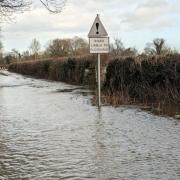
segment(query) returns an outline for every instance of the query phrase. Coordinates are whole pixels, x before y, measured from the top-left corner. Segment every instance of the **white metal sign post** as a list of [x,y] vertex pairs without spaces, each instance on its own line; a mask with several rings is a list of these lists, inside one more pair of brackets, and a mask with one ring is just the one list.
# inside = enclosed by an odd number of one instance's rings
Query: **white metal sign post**
[[109,53],[109,39],[108,34],[105,29],[100,19],[99,15],[98,14],[97,16],[90,31],[88,35],[89,39],[90,51],[90,53],[98,54],[98,69],[97,67],[98,73],[98,105],[100,108],[101,104],[101,67],[100,69],[101,65],[100,54]]

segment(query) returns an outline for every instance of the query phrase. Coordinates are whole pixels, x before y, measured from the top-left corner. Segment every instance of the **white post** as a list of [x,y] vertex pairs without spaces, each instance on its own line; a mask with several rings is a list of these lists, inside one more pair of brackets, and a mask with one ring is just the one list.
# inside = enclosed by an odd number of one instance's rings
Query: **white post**
[[98,54],[98,107],[102,106],[101,105],[101,67],[100,54]]

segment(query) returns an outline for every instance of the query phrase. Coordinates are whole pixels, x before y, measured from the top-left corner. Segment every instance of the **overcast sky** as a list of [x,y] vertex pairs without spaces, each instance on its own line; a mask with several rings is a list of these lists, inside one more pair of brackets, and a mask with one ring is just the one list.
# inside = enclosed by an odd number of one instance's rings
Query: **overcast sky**
[[112,41],[117,37],[121,39],[126,47],[135,47],[139,50],[143,50],[146,43],[157,37],[166,39],[168,45],[177,49],[180,50],[180,37],[179,33],[180,25],[180,0],[68,0],[67,4],[62,13],[54,15],[49,13],[44,7],[37,3],[33,6],[31,11],[16,16],[16,22],[3,24],[2,35],[2,39],[6,52],[14,48],[15,48],[21,51],[27,50],[33,38],[36,38],[40,41],[43,48],[46,46],[49,41],[55,38],[71,38],[75,36],[86,38],[88,33],[95,18],[96,14],[100,14],[101,19],[107,30]]

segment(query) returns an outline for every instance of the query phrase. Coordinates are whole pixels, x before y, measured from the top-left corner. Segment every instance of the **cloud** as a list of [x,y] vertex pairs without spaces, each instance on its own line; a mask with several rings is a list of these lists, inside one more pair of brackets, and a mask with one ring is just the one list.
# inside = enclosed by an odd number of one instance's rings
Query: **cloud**
[[6,24],[3,28],[3,35],[4,41],[8,48],[9,49],[13,48],[14,44],[20,48],[27,47],[30,42],[32,38],[36,37],[43,43],[51,39],[56,38],[63,38],[77,36],[81,36],[87,39],[87,35],[97,13],[101,14],[101,19],[110,35],[112,38],[125,36],[127,41],[129,39],[125,34],[132,33],[131,37],[136,38],[134,32],[138,32],[139,34],[151,31],[152,32],[160,32],[168,30],[173,27],[179,28],[180,25],[178,23],[177,18],[179,18],[180,8],[180,4],[179,0],[111,0],[68,0],[65,8],[62,13],[58,14],[52,14],[47,11],[43,6],[36,2],[32,8],[32,11],[26,12],[23,14],[17,15],[16,19],[16,23]]
[[82,17],[77,20],[77,17],[67,14],[65,19],[62,15],[54,15],[47,13],[48,12],[44,9],[35,9],[34,11],[25,13],[21,19],[16,22],[18,23],[14,24],[10,24],[6,26],[5,31],[14,33],[19,32],[25,33],[32,32],[44,32],[61,31],[59,32],[68,31],[72,31],[81,30],[82,26],[83,25],[80,26],[81,23],[84,24],[85,20],[86,17]]
[[[106,21],[113,21],[118,18],[119,10],[122,9],[128,5],[128,3],[132,3],[135,1],[131,0],[116,0],[112,1],[106,0],[86,0],[88,1],[82,0],[69,0],[66,5],[65,9],[64,10],[61,14],[51,14],[47,12],[47,10],[42,7],[39,6],[39,4],[31,11],[25,13],[17,16],[16,24],[10,24],[5,26],[4,31],[9,32],[26,32],[26,33],[35,31],[38,32],[49,32],[58,31],[65,32],[73,31],[71,32],[82,31],[90,27],[87,26],[91,26],[92,22],[94,19],[96,14],[98,13],[102,14],[102,15]],[[112,16],[112,12],[113,14],[113,19]]]
[[140,3],[137,6],[134,10],[135,11],[126,14],[124,19],[122,22],[129,26],[129,28],[134,30],[141,29],[145,29],[149,28],[154,29],[160,29],[167,28],[175,26],[175,16],[173,17],[172,15],[177,13],[176,6],[169,1],[167,0],[154,0],[148,1],[150,0],[145,0]]

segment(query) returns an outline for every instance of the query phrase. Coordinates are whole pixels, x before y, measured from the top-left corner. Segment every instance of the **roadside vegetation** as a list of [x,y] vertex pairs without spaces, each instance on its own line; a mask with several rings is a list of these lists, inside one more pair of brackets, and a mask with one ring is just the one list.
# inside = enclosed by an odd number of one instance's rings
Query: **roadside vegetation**
[[[103,55],[102,66],[102,79],[103,83],[102,90],[103,90],[104,102],[115,105],[124,104],[132,104],[143,103],[141,104],[157,103],[180,104],[180,56],[178,51],[169,46],[163,38],[157,38],[146,44],[144,51],[140,53],[135,47],[126,47],[125,48],[120,38],[116,38],[110,48],[110,55]],[[38,39],[34,38],[26,51],[21,52],[16,49],[12,49],[10,53],[4,53],[3,48],[3,44],[0,40],[0,65],[9,66],[10,71],[41,78],[50,79],[80,85],[87,85],[92,88],[96,88],[96,61],[97,57],[89,54],[89,46],[87,40],[79,37],[75,37],[70,39],[66,39],[60,38],[54,39],[47,43],[46,47],[42,50],[42,46]],[[17,12],[24,12],[31,9],[30,8],[34,1],[28,0],[19,0],[15,1],[11,0],[5,0],[0,3],[0,23],[5,22],[12,21]],[[45,0],[47,1],[39,0],[40,3],[49,11],[53,13],[58,13],[62,11],[66,3],[66,0]]]
[[20,74],[33,76],[37,78],[43,78],[51,80],[60,81],[73,84],[80,85],[87,85],[90,87],[95,87],[95,57],[91,56],[78,56],[80,57],[61,58],[39,61],[30,61],[18,63],[13,63],[9,65],[9,71],[20,73]]
[[146,56],[128,57],[122,58],[124,57],[118,57],[114,59],[108,64],[107,69],[106,78],[103,89],[104,90],[105,100],[111,104],[117,105],[120,104],[135,104],[140,103],[148,105],[149,104],[154,103],[158,104],[159,103],[169,104],[174,103],[180,105],[180,55],[164,55],[166,56],[157,55],[155,56]]
[[[117,38],[111,46],[111,51],[109,55],[104,55],[102,62],[102,82],[103,98],[104,103],[115,105],[128,104],[148,105],[153,104],[174,104],[178,106],[180,105],[180,56],[176,49],[169,48],[164,39],[156,38],[151,43],[147,43],[144,52],[140,53],[134,48],[125,48],[121,40]],[[11,61],[10,60],[9,70],[15,72],[40,78],[44,78],[59,81],[80,85],[87,85],[91,88],[96,89],[96,55],[88,55],[89,49],[87,41],[78,37],[71,39],[56,39],[51,41],[43,52],[40,53],[40,43],[35,38],[31,43],[29,52],[18,56]]]

